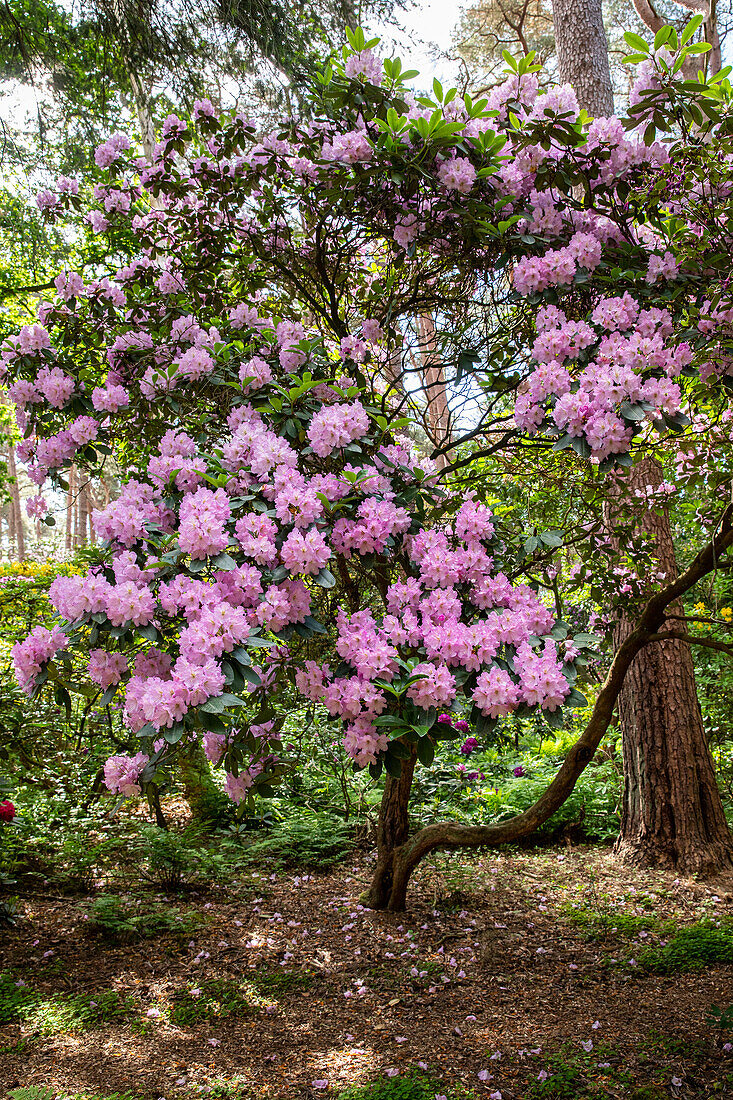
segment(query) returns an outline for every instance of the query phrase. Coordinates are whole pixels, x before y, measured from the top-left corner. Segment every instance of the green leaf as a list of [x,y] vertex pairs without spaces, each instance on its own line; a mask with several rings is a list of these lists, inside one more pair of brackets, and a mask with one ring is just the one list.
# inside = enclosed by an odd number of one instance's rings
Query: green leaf
[[696,14],[690,21],[684,29],[680,37],[680,46],[684,47],[701,25],[704,18],[702,14]]
[[626,43],[635,50],[647,55],[649,54],[649,45],[645,40],[638,35],[632,32],[625,32],[623,36]]
[[629,421],[636,422],[646,419],[646,412],[640,405],[626,401],[621,404],[619,412],[623,418]]
[[399,778],[402,772],[402,762],[388,751],[384,757],[384,767],[390,777]]
[[183,738],[185,731],[184,723],[177,723],[172,727],[163,731],[164,740],[169,744],[176,744]]
[[588,705],[588,701],[584,694],[575,688],[573,689],[565,700],[564,705],[581,707],[585,707]]
[[230,555],[224,552],[211,559],[211,564],[214,569],[224,571],[230,571],[237,568],[237,563]]
[[334,575],[324,566],[314,578],[315,583],[325,589],[330,589],[334,587],[336,583]]
[[378,780],[382,774],[383,766],[382,758],[380,756],[375,763],[369,763],[368,769],[370,777],[374,780]]
[[429,766],[433,763],[435,755],[435,747],[430,737],[426,736],[420,738],[417,744],[417,753],[419,761],[425,766]]
[[672,33],[673,29],[670,25],[665,25],[659,29],[654,38],[654,50],[657,51],[668,41]]
[[209,699],[198,708],[205,713],[219,714],[223,713],[226,709],[242,707],[246,705],[244,700],[230,693],[222,693],[224,694]]

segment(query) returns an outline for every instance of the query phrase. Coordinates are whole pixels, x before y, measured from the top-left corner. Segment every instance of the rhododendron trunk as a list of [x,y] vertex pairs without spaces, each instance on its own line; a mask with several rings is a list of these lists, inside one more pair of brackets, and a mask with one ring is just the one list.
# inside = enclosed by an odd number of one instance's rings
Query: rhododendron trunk
[[[404,879],[404,868],[399,863],[398,852],[407,841],[409,834],[409,799],[417,756],[414,746],[410,758],[403,761],[399,777],[387,776],[380,808],[377,836],[377,863],[370,888],[361,900],[374,909],[396,908],[391,903],[396,869]],[[404,908],[404,902],[399,908]]]
[[[685,874],[714,872],[733,865],[733,839],[727,824],[706,739],[696,687],[693,663],[689,644],[678,639],[651,643],[637,655],[623,684],[618,705],[622,739],[625,782],[621,826],[616,850],[624,861],[640,865],[668,867]],[[654,538],[656,555],[667,582],[676,579],[678,572],[668,513],[647,509],[639,518],[639,527]],[[645,459],[632,470],[626,482],[628,496],[644,491],[648,485],[658,486],[662,479],[661,467],[654,459]],[[615,643],[618,648],[633,627],[624,616],[616,628]],[[683,610],[677,602],[669,609],[678,616]]]

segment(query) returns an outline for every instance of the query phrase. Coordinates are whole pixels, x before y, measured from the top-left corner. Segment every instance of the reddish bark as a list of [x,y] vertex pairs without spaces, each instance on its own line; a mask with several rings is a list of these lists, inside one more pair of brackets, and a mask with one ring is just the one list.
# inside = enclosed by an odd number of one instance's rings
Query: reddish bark
[[[727,825],[701,715],[690,646],[682,640],[650,642],[631,663],[618,700],[625,780],[621,827],[616,849],[622,859],[639,865],[669,867],[684,874],[713,872],[733,866],[733,838]],[[668,512],[645,508],[638,517],[638,527],[654,539],[655,555],[667,580],[677,579],[678,571]],[[625,478],[625,497],[631,500],[637,492],[644,495],[647,486],[657,487],[662,479],[662,468],[652,459],[644,459]],[[615,642],[619,646],[632,630],[632,623],[623,618],[616,629]],[[668,610],[677,615],[682,614],[681,604],[673,603]],[[675,619],[665,625],[674,630]]]

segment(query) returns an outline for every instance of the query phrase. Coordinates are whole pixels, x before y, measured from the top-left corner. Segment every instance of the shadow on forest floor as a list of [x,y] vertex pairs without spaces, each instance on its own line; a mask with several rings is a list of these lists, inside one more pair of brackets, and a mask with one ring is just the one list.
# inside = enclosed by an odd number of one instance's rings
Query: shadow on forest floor
[[376,914],[357,902],[369,876],[363,862],[344,864],[328,874],[248,872],[225,887],[152,902],[150,891],[85,900],[38,895],[23,899],[23,920],[5,935],[0,960],[0,1098],[18,1086],[45,1085],[57,1099],[127,1095],[130,1100],[171,1100],[208,1095],[212,1100],[330,1097],[345,1100],[489,1100],[581,1100],[733,1097],[733,1027],[721,1029],[709,1012],[733,1002],[733,877],[704,883],[620,867],[605,849],[586,847],[482,856],[434,856],[417,873],[406,915]]

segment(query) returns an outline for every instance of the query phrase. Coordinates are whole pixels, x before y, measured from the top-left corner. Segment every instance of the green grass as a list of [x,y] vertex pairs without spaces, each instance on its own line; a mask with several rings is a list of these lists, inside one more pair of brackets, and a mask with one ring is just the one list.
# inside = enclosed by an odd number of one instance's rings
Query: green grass
[[471,1100],[476,1094],[471,1090],[446,1086],[428,1074],[412,1069],[406,1076],[391,1077],[382,1077],[366,1084],[350,1086],[335,1093],[336,1100],[434,1100],[436,1095],[445,1095],[448,1100]]
[[727,920],[718,925],[709,920],[702,920],[679,931],[665,946],[646,949],[640,953],[637,960],[639,965],[652,972],[664,975],[701,969],[707,966],[733,963],[733,921]]
[[8,971],[0,974],[0,1025],[16,1022],[22,1023],[25,1030],[35,1035],[47,1035],[90,1030],[111,1023],[123,1021],[139,1013],[139,1006],[136,1001],[113,990],[90,994],[78,995],[62,993],[46,995],[26,987],[17,987],[13,976]]
[[[563,917],[570,923],[581,930],[587,940],[595,940],[612,934],[629,939],[638,935],[640,931],[655,931],[661,928],[658,920],[653,916],[628,914],[620,912],[601,911],[587,907],[575,908],[567,904],[562,909]],[[665,924],[665,930],[674,930]]]

